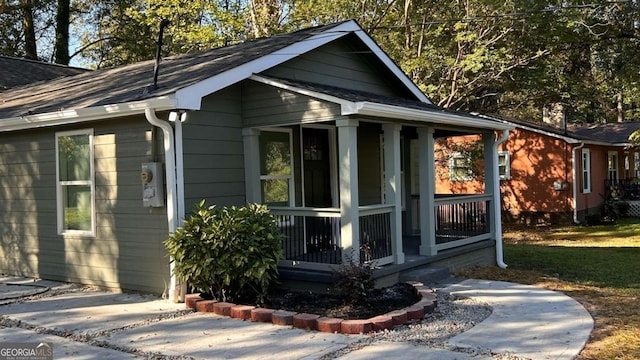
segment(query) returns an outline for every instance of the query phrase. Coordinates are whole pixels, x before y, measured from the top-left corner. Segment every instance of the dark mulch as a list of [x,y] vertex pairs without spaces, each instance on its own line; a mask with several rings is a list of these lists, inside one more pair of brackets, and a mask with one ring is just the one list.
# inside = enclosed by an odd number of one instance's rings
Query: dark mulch
[[265,304],[265,307],[303,313],[307,313],[330,317],[334,317],[347,320],[356,319],[366,319],[380,315],[412,305],[420,300],[414,287],[405,283],[398,283],[389,287],[371,290],[365,301],[357,304],[346,304],[337,294],[325,293],[290,291],[283,290],[270,294]]

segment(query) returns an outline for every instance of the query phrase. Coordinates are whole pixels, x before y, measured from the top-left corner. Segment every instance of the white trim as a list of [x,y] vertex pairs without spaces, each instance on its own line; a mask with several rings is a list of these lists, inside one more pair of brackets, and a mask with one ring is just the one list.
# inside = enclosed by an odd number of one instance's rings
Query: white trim
[[[607,179],[609,180],[613,180],[617,181],[620,177],[619,170],[619,153],[616,151],[608,151],[607,154]],[[612,162],[613,161],[614,161],[613,168],[611,168]],[[610,177],[613,174],[615,174],[615,178]]]
[[[472,160],[469,156],[459,152],[456,152],[450,155],[448,163],[449,171],[449,181],[455,182],[472,181],[474,178],[472,167]],[[467,174],[463,176],[459,176],[455,171],[459,169],[467,169]],[[457,166],[455,161],[459,159],[464,160],[466,165],[465,167]]]
[[442,125],[468,126],[474,128],[480,128],[494,130],[504,130],[513,129],[512,125],[469,115],[461,115],[455,114],[441,110],[421,110],[392,105],[383,104],[368,102],[354,102],[355,108],[353,112],[343,112],[343,115],[359,115],[408,120],[425,122]]
[[[288,206],[292,207],[295,206],[295,168],[293,152],[293,129],[289,128],[260,128],[260,134],[258,137],[258,153],[257,155],[259,171],[260,191],[260,202],[263,203],[262,184],[262,180],[287,180],[289,187],[288,197],[289,196]],[[291,172],[289,175],[263,175],[260,163],[262,154],[260,152],[260,136],[263,132],[272,132],[287,133],[289,140],[289,157]]]
[[175,109],[175,99],[171,96],[164,96],[145,100],[125,103],[104,105],[79,109],[66,109],[53,112],[15,117],[0,120],[0,132],[14,131],[19,130],[52,126],[85,122],[127,116],[139,114],[143,114],[147,108],[153,108],[159,111],[166,110]]
[[361,29],[355,21],[349,21],[326,30],[323,32],[303,40],[295,43],[229,70],[216,75],[190,86],[185,87],[176,91],[177,104],[180,108],[199,109],[203,97],[250,77],[255,73],[261,72],[285,62],[333,41]]
[[[510,170],[511,166],[510,159],[510,153],[507,151],[498,151],[498,162],[497,164],[499,172],[499,180],[510,180]],[[500,175],[500,167],[505,166],[505,170],[504,175]],[[500,164],[500,156],[504,156],[505,161],[504,165]]]
[[[56,192],[57,234],[62,235],[95,236],[96,232],[95,189],[95,163],[94,140],[93,142],[94,133],[93,129],[80,129],[82,130],[64,131],[55,133],[55,140],[56,180]],[[88,136],[89,143],[90,177],[88,180],[76,181],[64,181],[60,181],[59,138],[63,136],[76,136],[78,135],[84,135]],[[64,229],[64,208],[62,196],[62,187],[68,185],[89,185],[90,189],[91,214],[91,230],[76,230]]]
[[392,105],[369,102],[354,102],[320,92],[301,88],[270,79],[257,75],[253,75],[249,79],[285,90],[327,101],[335,103],[341,106],[341,115],[347,116],[354,115],[359,115],[433,123],[441,125],[466,126],[474,129],[481,128],[495,130],[500,130],[513,129],[513,125],[487,118],[482,118],[470,115],[460,115],[435,109],[431,110],[415,109]]
[[[583,148],[581,154],[581,174],[582,194],[589,194],[591,191],[591,185],[592,180],[591,173],[591,154],[589,148]],[[585,176],[587,174],[588,186],[585,186]]]

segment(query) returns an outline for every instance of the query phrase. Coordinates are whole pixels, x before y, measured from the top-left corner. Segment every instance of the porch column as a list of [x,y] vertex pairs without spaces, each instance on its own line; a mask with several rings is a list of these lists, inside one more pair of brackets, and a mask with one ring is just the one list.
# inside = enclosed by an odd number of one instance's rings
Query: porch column
[[259,140],[260,130],[250,128],[246,128],[242,130],[243,139],[244,159],[245,185],[246,199],[247,203],[262,203],[260,183],[260,161]]
[[435,158],[434,129],[430,127],[416,129],[418,133],[419,155],[419,170],[420,216],[419,220],[420,224],[420,228],[421,244],[419,250],[420,255],[432,256],[437,254],[435,226],[436,222],[435,209]]
[[[484,191],[485,195],[494,194],[494,189],[499,188],[499,180],[496,176],[498,176],[497,163],[497,153],[494,157],[494,147],[495,137],[494,133],[484,133],[482,136],[483,145],[484,165],[485,189]],[[500,220],[500,212],[496,212],[496,206],[493,204],[489,204],[487,210],[487,217],[486,221],[488,221],[490,233],[494,234],[496,230],[496,220]],[[499,200],[500,196],[493,196],[493,201]]]
[[338,127],[339,183],[339,187],[341,223],[341,232],[340,230],[342,253],[342,261],[346,264],[350,260],[359,265],[360,248],[359,229],[359,211],[358,174],[357,145],[357,133],[358,121],[351,119],[341,119],[336,121],[336,126]]
[[393,252],[395,263],[400,264],[404,263],[404,257],[402,237],[402,201],[401,160],[400,131],[402,127],[400,124],[383,124],[384,138],[384,148],[385,180],[386,184],[385,189],[385,203],[394,206],[391,221],[391,233],[393,244]]

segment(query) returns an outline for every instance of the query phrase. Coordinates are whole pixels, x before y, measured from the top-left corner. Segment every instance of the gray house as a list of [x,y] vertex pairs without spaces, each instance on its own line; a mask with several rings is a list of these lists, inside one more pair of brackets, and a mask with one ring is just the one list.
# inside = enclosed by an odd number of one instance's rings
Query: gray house
[[[434,105],[353,20],[162,60],[156,87],[152,85],[154,62],[145,62],[56,79],[46,83],[0,93],[0,272],[166,294],[177,299],[179,295],[162,242],[201,199],[220,206],[259,202],[269,204],[284,233],[281,275],[287,281],[326,281],[331,267],[348,259],[374,262],[379,268],[375,275],[381,283],[397,280],[402,272],[435,263],[453,268],[477,264],[502,265],[496,148],[510,126],[490,119],[444,110]],[[485,185],[483,193],[440,197],[434,191],[434,142],[436,138],[479,133],[484,140]]]

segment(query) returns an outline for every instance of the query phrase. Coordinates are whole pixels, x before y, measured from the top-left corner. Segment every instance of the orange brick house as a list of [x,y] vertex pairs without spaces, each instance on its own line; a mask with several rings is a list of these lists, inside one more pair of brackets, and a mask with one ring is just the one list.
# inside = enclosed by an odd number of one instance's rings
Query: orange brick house
[[[623,198],[631,204],[630,215],[639,215],[640,195],[640,150],[629,143],[629,135],[640,128],[640,122],[609,123],[578,125],[574,124],[568,125],[516,120],[502,120],[516,127],[508,133],[508,137],[499,147],[499,168],[502,214],[506,221],[516,220],[528,223],[547,222],[569,222],[582,223],[588,215],[602,213],[605,199],[612,196]],[[482,158],[474,155],[481,152],[481,141],[476,137],[457,137],[439,141],[436,156],[436,194],[460,194],[479,193],[483,191],[482,172]]]

